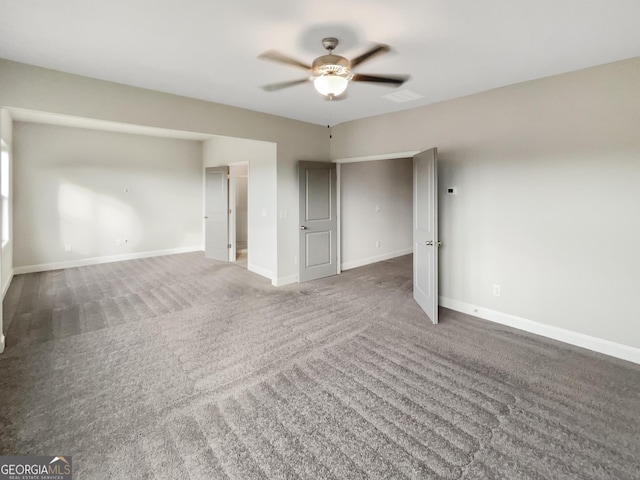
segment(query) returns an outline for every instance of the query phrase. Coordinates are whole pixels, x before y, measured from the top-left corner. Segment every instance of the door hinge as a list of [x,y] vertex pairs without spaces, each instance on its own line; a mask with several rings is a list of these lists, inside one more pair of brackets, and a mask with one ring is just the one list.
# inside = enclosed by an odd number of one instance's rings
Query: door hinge
[[231,244],[228,244],[228,245],[229,250],[232,246]]
[[230,208],[228,213],[231,214],[232,212]]

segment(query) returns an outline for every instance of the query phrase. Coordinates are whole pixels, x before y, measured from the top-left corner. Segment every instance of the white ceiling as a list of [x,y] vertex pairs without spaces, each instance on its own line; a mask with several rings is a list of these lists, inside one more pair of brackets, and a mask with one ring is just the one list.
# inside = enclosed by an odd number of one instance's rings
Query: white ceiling
[[[640,0],[234,0],[0,0],[0,57],[92,77],[251,109],[319,124],[331,124],[424,105],[511,84],[632,57],[640,56]],[[342,41],[335,53],[352,58],[376,43],[388,43],[393,52],[375,58],[355,69],[359,73],[412,75],[402,88],[418,93],[424,97],[407,103],[397,103],[381,97],[395,90],[390,87],[360,83],[350,84],[346,100],[329,102],[314,91],[311,82],[268,94],[259,87],[265,84],[305,77],[304,70],[256,59],[260,53],[272,48],[307,63],[324,53],[320,40],[331,35]]]

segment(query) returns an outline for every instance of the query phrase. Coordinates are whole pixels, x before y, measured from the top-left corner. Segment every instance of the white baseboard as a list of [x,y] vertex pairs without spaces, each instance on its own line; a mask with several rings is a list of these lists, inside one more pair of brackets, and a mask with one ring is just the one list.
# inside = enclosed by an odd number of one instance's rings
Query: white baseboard
[[181,247],[170,249],[142,252],[117,255],[100,257],[96,257],[74,260],[66,262],[59,262],[43,264],[15,267],[13,272],[17,275],[20,274],[31,273],[70,268],[129,260],[147,258],[151,257],[175,254],[186,253],[197,251],[203,251],[203,246]]
[[406,249],[400,250],[379,255],[369,257],[362,259],[352,261],[344,262],[342,263],[341,268],[342,271],[351,269],[363,266],[382,261],[401,256],[409,254],[413,252],[413,248],[408,248]]
[[5,348],[5,336],[2,334],[0,334],[0,354],[3,353],[3,352]]
[[508,314],[477,306],[441,296],[439,300],[440,306],[481,318],[487,320],[539,335],[621,359],[635,363],[640,365],[640,349],[632,347],[565,329],[545,324]]
[[253,264],[248,264],[247,266],[247,270],[260,275],[269,279],[270,280],[274,279],[273,278],[272,272],[264,268],[257,266]]
[[12,269],[10,273],[9,277],[6,284],[3,286],[2,293],[2,299],[4,299],[8,290],[10,286],[15,273],[15,269]]
[[289,275],[291,276],[276,278],[272,280],[272,285],[278,287],[290,284],[297,283],[299,279],[298,275]]

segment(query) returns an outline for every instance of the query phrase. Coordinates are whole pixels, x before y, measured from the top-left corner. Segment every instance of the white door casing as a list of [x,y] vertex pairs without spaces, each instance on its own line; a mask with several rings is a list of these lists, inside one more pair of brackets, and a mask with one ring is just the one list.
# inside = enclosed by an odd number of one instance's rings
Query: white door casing
[[327,162],[314,162],[300,161],[299,166],[299,281],[303,282],[337,274],[337,221],[336,164]]
[[229,168],[228,191],[228,242],[229,246],[228,251],[228,258],[230,262],[235,262],[237,257],[236,248],[236,214],[237,216],[236,208],[236,179],[233,168]]
[[438,251],[439,243],[438,239],[437,172],[437,149],[433,148],[414,156],[413,165],[413,295],[415,300],[434,324],[438,324]]
[[205,257],[222,261],[229,261],[228,200],[228,167],[224,166],[222,167],[210,167],[205,169]]

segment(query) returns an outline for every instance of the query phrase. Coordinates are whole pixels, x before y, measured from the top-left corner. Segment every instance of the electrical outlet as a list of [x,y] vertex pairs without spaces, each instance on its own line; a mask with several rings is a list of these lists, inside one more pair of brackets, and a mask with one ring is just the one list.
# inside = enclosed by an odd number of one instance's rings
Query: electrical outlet
[[65,247],[65,251],[67,252],[71,252],[72,250],[72,245],[70,244],[66,244]]
[[380,241],[376,241],[376,248],[380,248],[381,244],[381,243]]
[[493,285],[493,295],[499,297],[501,294],[501,286],[499,285]]

